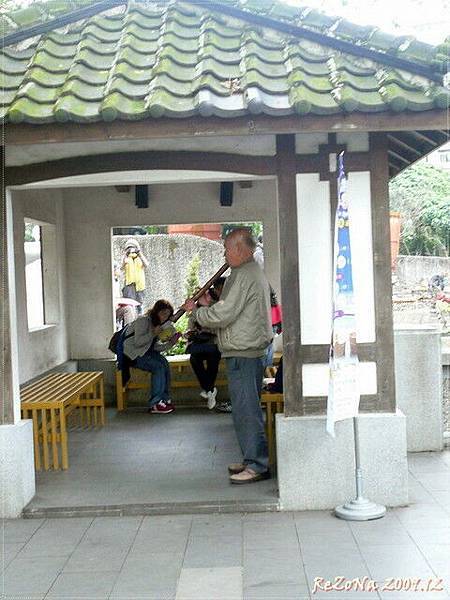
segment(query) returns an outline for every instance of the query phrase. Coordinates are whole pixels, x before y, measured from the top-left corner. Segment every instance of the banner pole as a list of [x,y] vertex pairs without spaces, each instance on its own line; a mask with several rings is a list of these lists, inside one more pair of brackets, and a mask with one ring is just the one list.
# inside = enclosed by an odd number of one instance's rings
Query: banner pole
[[358,417],[354,417],[353,422],[355,461],[355,470],[356,498],[345,504],[335,508],[335,513],[336,517],[346,520],[362,521],[378,519],[384,517],[386,513],[386,507],[372,502],[363,496],[363,480],[362,471],[360,463],[360,449],[359,426]]

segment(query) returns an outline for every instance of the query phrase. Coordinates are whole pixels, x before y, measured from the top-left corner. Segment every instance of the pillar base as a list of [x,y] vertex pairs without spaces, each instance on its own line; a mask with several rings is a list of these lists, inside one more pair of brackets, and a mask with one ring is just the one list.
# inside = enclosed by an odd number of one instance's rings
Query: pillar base
[[[326,433],[326,416],[287,417],[283,414],[276,414],[276,428],[280,505],[283,510],[319,510],[332,509],[353,499],[356,495],[354,441],[352,419],[336,423],[336,435],[334,439]],[[363,495],[372,502],[392,507],[408,504],[408,478],[405,417],[399,410],[397,413],[380,413],[362,414],[358,417],[363,483]]]
[[440,332],[434,328],[415,326],[403,326],[394,331],[394,339],[396,378],[396,396],[397,406],[407,417],[407,447],[409,452],[439,451],[443,449],[442,375],[441,336]]
[[0,518],[15,518],[20,516],[23,509],[31,500],[35,494],[35,477],[32,420],[23,420],[15,424],[0,425]]

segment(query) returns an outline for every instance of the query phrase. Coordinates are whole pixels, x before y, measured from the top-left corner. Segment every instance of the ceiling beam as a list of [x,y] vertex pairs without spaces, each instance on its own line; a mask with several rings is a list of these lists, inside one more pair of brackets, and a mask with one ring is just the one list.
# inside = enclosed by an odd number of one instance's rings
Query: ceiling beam
[[5,176],[6,186],[21,185],[60,178],[99,173],[144,170],[179,170],[216,171],[263,176],[275,175],[275,157],[244,156],[225,153],[213,153],[185,151],[142,151],[132,153],[128,152],[94,155],[68,158],[29,165],[22,167],[9,167],[5,169]]
[[390,149],[388,151],[388,156],[391,157],[393,157],[392,156],[400,161],[407,166],[411,165],[411,161],[410,161],[403,156],[394,151]]
[[327,132],[335,133],[344,132],[360,132],[428,130],[445,130],[448,126],[448,115],[446,110],[433,110],[414,113],[410,112],[357,113],[329,115],[317,115],[274,117],[267,115],[245,116],[231,119],[215,117],[208,118],[196,117],[185,119],[164,118],[135,121],[124,121],[85,123],[12,124],[7,122],[3,127],[6,145],[26,145],[41,143],[82,142],[185,137],[211,137],[233,135],[254,136],[268,134]]
[[415,155],[419,158],[422,157],[422,153],[420,151],[413,147],[409,145],[401,139],[396,135],[388,134],[388,140],[398,146],[399,146],[405,150]]
[[434,147],[438,146],[439,144],[440,143],[428,135],[425,135],[423,132],[419,131],[412,131],[411,134],[416,138],[422,140],[427,143]]

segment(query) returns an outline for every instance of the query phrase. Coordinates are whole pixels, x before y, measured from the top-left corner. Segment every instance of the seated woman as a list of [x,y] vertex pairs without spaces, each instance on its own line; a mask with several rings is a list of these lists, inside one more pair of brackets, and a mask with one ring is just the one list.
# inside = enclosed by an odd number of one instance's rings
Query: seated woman
[[[216,343],[216,337],[213,331],[203,328],[191,317],[189,321],[189,332],[186,334],[188,341],[186,352],[190,354],[190,363],[202,389],[199,395],[207,400],[208,409],[212,410],[216,404],[217,389],[215,383],[221,356]],[[220,277],[216,281],[211,289],[206,293],[210,295],[212,299],[212,303],[217,302],[220,297],[225,281],[225,277]]]
[[131,361],[131,366],[152,373],[148,412],[162,414],[173,412],[174,408],[169,396],[170,380],[170,369],[167,359],[160,353],[172,347],[180,337],[180,333],[175,333],[164,344],[158,340],[158,336],[163,330],[163,326],[175,312],[172,306],[167,300],[158,300],[152,308],[144,315],[128,325],[124,333],[123,352]]

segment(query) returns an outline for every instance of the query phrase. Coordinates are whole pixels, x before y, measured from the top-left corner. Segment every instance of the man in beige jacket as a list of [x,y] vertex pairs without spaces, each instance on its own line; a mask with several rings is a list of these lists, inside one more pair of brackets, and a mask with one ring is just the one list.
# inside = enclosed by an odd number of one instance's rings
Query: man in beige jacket
[[243,456],[243,462],[229,465],[230,481],[235,484],[251,483],[269,477],[267,441],[265,437],[263,416],[260,404],[260,397],[264,367],[265,352],[273,337],[270,314],[270,286],[262,270],[254,261],[255,242],[249,230],[245,228],[236,228],[225,238],[225,258],[231,269],[231,274],[227,279],[220,300],[212,306],[203,306],[197,309],[192,301],[186,301],[185,306],[186,310],[194,312],[195,318],[200,325],[217,330],[218,347],[226,361],[233,419],[236,432]]

